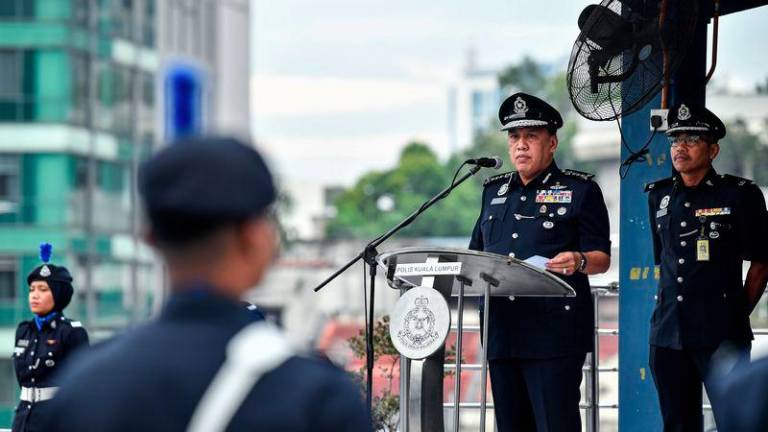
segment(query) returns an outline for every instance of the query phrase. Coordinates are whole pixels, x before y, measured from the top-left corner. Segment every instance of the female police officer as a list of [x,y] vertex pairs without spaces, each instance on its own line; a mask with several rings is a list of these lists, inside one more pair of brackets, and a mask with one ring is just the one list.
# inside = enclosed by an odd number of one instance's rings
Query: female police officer
[[88,345],[88,334],[79,322],[63,317],[63,310],[69,303],[73,293],[72,278],[68,270],[62,266],[58,266],[48,263],[53,247],[46,242],[40,245],[40,257],[43,263],[32,271],[27,278],[29,289],[29,307],[35,318],[19,324],[16,332],[13,358],[15,370],[21,390],[20,402],[16,410],[13,425],[13,432],[30,432],[42,430],[40,426],[46,412],[47,400],[51,399],[57,390],[54,372],[70,354],[77,348]]

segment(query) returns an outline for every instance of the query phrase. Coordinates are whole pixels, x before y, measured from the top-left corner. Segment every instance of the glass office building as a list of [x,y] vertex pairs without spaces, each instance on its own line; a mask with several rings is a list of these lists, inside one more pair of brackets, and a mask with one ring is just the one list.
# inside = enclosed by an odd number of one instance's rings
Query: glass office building
[[157,141],[156,75],[158,67],[156,40],[156,0],[1,0],[0,5],[0,428],[9,426],[18,393],[10,357],[13,350],[15,328],[19,321],[32,318],[27,305],[26,274],[38,264],[38,244],[46,240],[54,245],[53,262],[68,265],[75,279],[75,295],[66,315],[84,321],[94,337],[147,316],[158,293],[150,291],[162,286],[158,268],[146,248],[138,240],[140,230],[134,185],[137,163],[149,154]]

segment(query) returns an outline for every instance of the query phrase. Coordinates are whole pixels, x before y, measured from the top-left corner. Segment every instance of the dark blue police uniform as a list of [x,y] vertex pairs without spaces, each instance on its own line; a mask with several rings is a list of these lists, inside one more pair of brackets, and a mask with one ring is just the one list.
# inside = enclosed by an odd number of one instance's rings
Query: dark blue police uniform
[[54,311],[49,319],[45,320],[39,329],[35,320],[23,321],[16,329],[14,353],[12,357],[18,382],[22,389],[22,399],[16,409],[13,425],[13,431],[43,431],[42,420],[48,415],[47,410],[50,403],[47,399],[48,395],[52,397],[58,384],[55,372],[59,370],[77,349],[88,345],[88,336],[80,322],[71,320]]
[[[158,319],[94,348],[89,354],[74,361],[62,380],[60,391],[52,402],[57,420],[49,425],[47,431],[159,431],[168,432],[188,430],[271,431],[370,431],[371,423],[361,392],[349,375],[324,361],[291,354],[283,337],[272,328],[272,339],[249,338],[267,327],[259,315],[238,301],[223,296],[226,291],[206,280],[183,281],[173,286],[173,295]],[[260,155],[250,146],[232,139],[214,138],[191,138],[166,147],[142,166],[139,176],[139,188],[150,222],[151,236],[169,253],[220,229],[239,240],[244,236],[236,230],[247,221],[265,218],[277,195],[270,172]],[[241,343],[253,340],[277,342],[258,346]],[[206,274],[200,270],[205,260],[192,264],[193,271]],[[240,378],[223,387],[217,385],[234,376]],[[205,427],[218,421],[216,429]],[[222,402],[229,411],[221,412]]]
[[718,432],[763,432],[768,430],[768,358],[761,358],[745,368],[737,370],[725,377],[717,385],[717,396],[721,415],[718,419]]
[[77,350],[88,346],[89,342],[87,332],[79,321],[73,321],[63,315],[63,311],[69,303],[73,292],[71,275],[65,267],[48,263],[51,252],[51,246],[45,242],[41,247],[41,257],[44,263],[30,272],[27,278],[28,285],[36,281],[43,281],[47,283],[54,300],[53,310],[43,316],[37,316],[31,320],[20,322],[15,334],[15,346],[12,358],[18,382],[21,388],[20,401],[16,409],[12,427],[13,432],[27,432],[44,431],[43,423],[51,416],[50,401],[57,391],[59,382],[57,374]]
[[[702,381],[709,393],[713,393],[713,377],[719,372],[728,372],[736,365],[748,363],[752,334],[749,319],[749,307],[742,276],[742,261],[768,261],[766,226],[768,222],[763,195],[757,186],[749,180],[725,174],[721,176],[712,167],[697,186],[687,187],[678,175],[648,184],[649,218],[653,241],[655,262],[660,268],[660,277],[650,332],[650,365],[658,391],[665,430],[702,430]],[[692,134],[706,133],[718,140],[725,135],[724,124],[705,108],[680,104],[670,110],[670,134],[685,132]],[[716,420],[720,423],[718,405],[713,398],[712,404]]]
[[[254,321],[254,315],[239,303],[215,295],[213,288],[202,284],[184,293],[173,296],[157,320],[95,347],[88,354],[77,359],[63,380],[59,394],[52,402],[58,420],[47,431],[169,431],[184,431],[201,397],[224,361],[227,343],[234,335]],[[325,361],[309,357],[293,356],[277,368],[264,375],[251,390],[231,421],[228,431],[368,431],[371,427],[360,390],[347,374]]]
[[[594,317],[592,299],[587,274],[577,272],[567,276],[556,274],[574,288],[577,297],[569,298],[492,298],[489,308],[488,354],[497,423],[499,431],[573,431],[581,429],[579,410],[579,387],[586,353],[593,350]],[[600,251],[610,254],[609,225],[608,214],[600,188],[592,179],[592,175],[572,170],[561,170],[554,162],[525,186],[516,173],[506,173],[487,179],[484,184],[481,213],[472,233],[469,249],[507,255],[524,260],[535,255],[551,258],[563,251]],[[549,120],[543,102],[528,95],[516,94],[507,99],[515,103],[519,95],[527,110],[515,118],[528,126],[532,120]],[[509,119],[503,105],[499,115],[503,124],[509,124]]]

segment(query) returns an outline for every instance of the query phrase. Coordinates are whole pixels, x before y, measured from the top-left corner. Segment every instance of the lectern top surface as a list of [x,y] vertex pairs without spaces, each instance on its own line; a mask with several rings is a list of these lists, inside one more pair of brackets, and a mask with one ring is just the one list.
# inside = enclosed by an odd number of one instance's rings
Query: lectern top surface
[[[422,285],[422,277],[430,277],[430,269],[443,270],[451,266],[443,266],[439,269],[433,264],[450,263],[461,263],[461,270],[454,276],[452,295],[458,295],[461,279],[466,280],[464,296],[483,296],[488,277],[498,282],[498,286],[491,286],[491,296],[520,296],[565,297],[575,296],[574,290],[563,280],[549,272],[512,257],[490,253],[463,249],[410,247],[384,252],[377,256],[377,261],[386,271],[387,278],[394,289],[407,288]],[[417,271],[405,272],[404,264],[426,264],[429,258],[430,265],[417,267]]]

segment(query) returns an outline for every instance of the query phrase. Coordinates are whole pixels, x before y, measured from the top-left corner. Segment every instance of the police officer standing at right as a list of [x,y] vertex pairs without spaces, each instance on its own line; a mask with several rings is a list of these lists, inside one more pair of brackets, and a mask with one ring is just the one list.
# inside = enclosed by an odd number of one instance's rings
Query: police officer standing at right
[[[752,335],[749,318],[768,281],[768,215],[761,190],[749,180],[716,172],[712,165],[719,152],[719,142],[726,134],[725,125],[711,112],[702,106],[683,103],[670,108],[668,136],[671,143],[671,156],[676,175],[646,185],[649,196],[649,217],[653,240],[655,263],[660,266],[660,281],[650,330],[650,366],[658,392],[665,431],[701,431],[703,427],[702,414],[702,381],[711,395],[716,394],[713,380],[718,374],[730,372],[735,366],[748,364]],[[752,261],[745,281],[742,285],[742,260]],[[717,398],[711,398],[716,423],[720,414]]]

